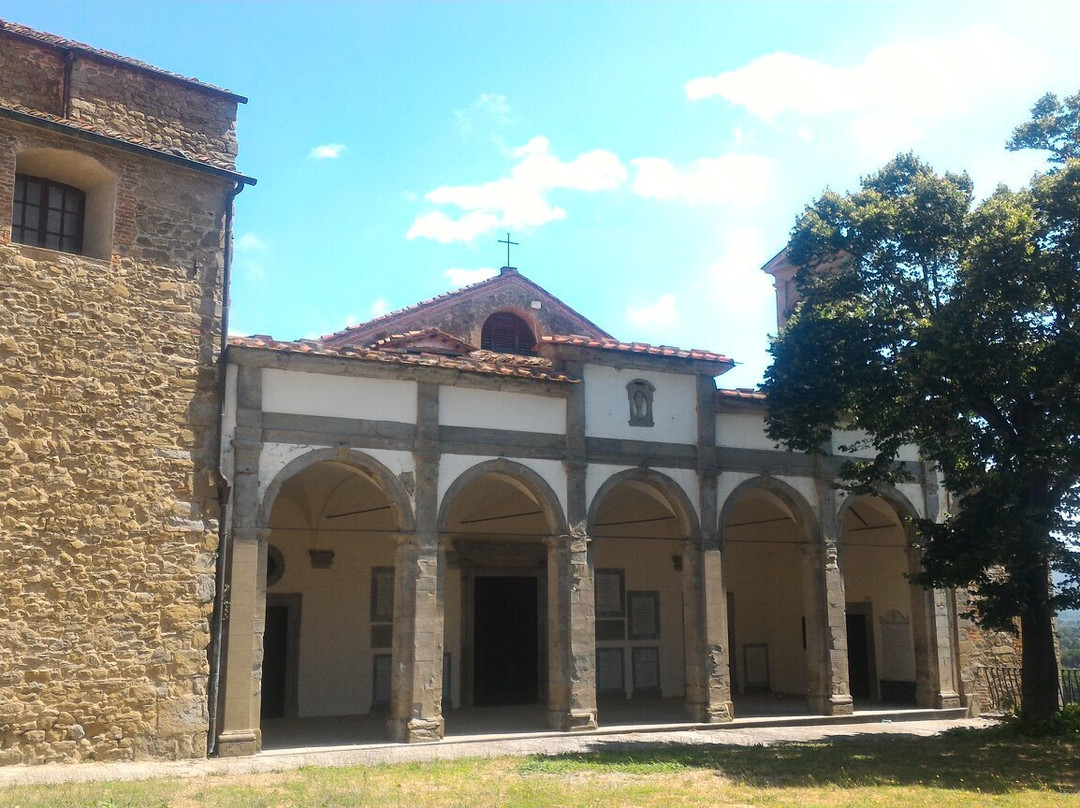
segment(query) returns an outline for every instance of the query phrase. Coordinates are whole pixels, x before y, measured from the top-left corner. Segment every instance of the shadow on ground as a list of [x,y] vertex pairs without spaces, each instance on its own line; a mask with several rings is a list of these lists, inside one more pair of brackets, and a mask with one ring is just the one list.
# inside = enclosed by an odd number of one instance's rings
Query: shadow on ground
[[844,786],[922,786],[999,793],[1035,788],[1074,792],[1080,790],[1080,739],[1066,740],[1059,738],[1030,739],[1010,737],[994,729],[951,731],[936,737],[861,734],[804,742],[787,742],[766,746],[693,745],[597,741],[587,753],[532,757],[521,766],[527,770],[569,771],[578,768],[595,770],[649,772],[682,769],[708,769],[731,780],[758,787]]

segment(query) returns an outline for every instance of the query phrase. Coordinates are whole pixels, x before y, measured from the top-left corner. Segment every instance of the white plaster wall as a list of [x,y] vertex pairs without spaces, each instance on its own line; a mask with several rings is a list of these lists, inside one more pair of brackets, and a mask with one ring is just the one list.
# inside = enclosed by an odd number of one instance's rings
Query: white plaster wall
[[777,448],[776,442],[767,437],[765,433],[763,416],[755,412],[718,412],[716,419],[716,441],[718,446],[736,448],[773,450]]
[[[611,477],[620,472],[628,470],[636,467],[599,464],[590,464],[586,471],[586,497],[587,507],[592,508],[596,496],[600,489]],[[695,516],[700,520],[700,508],[698,498],[696,474],[692,469],[681,469],[652,468],[651,470],[669,477],[683,490],[692,505]]]
[[745,661],[744,648],[746,644],[765,644],[768,648],[770,684],[772,692],[779,694],[800,695],[806,691],[806,652],[802,644],[802,620],[804,616],[802,557],[798,545],[771,543],[778,541],[794,541],[794,528],[790,524],[768,529],[759,529],[756,536],[741,534],[742,538],[760,539],[762,543],[738,542],[728,546],[725,561],[725,588],[733,595],[735,624],[736,692],[745,691]]
[[564,434],[565,430],[565,399],[546,396],[443,386],[439,390],[439,417],[441,425]]
[[[441,456],[440,461],[438,487],[438,498],[440,512],[448,489],[463,473],[474,466],[486,461],[498,459],[492,456],[460,455],[446,454]],[[566,512],[566,481],[565,472],[561,461],[536,459],[514,458],[513,462],[526,467],[538,474],[555,492],[564,516]]]
[[416,421],[417,387],[416,382],[359,378],[271,369],[264,369],[262,373],[262,406],[264,411],[304,415],[337,417],[412,423]]
[[376,566],[392,567],[394,563],[393,541],[388,537],[370,534],[323,534],[318,537],[318,548],[336,551],[331,569],[312,569],[308,553],[313,543],[308,531],[271,531],[270,543],[282,551],[285,561],[285,573],[269,590],[269,594],[299,594],[301,598],[300,654],[298,676],[298,704],[300,717],[362,714],[371,711],[374,655],[391,653],[389,648],[370,648],[371,567]]
[[[682,556],[682,541],[676,540],[597,538],[592,544],[594,568],[623,569],[626,592],[638,590],[659,592],[660,606],[660,638],[656,640],[630,640],[597,642],[597,647],[620,647],[624,653],[624,677],[627,697],[631,695],[633,687],[632,652],[633,647],[659,647],[661,691],[664,697],[682,697],[685,692],[682,573],[676,570],[671,556]],[[601,723],[603,718],[601,705]]]
[[[584,369],[586,420],[586,432],[588,436],[646,441],[694,444],[697,439],[696,391],[696,376],[659,373],[628,369],[624,370],[587,364]],[[626,385],[637,378],[651,383],[655,388],[653,405],[654,427],[633,427],[629,425],[629,407]]]
[[[876,671],[877,679],[897,679],[884,666],[884,642],[881,620],[889,611],[896,611],[906,617],[913,632],[917,630],[912,619],[912,586],[903,576],[908,570],[907,552],[902,546],[862,546],[850,543],[842,546],[840,560],[845,586],[845,598],[848,603],[861,603],[868,602],[872,604]],[[914,673],[914,651],[912,635],[907,652],[909,669]],[[914,675],[904,680],[914,681]]]
[[[833,432],[831,445],[834,449],[839,446],[849,444],[862,436],[862,433],[844,430],[837,430]],[[920,457],[917,447],[913,445],[908,445],[901,447],[897,456],[900,461],[919,461]],[[856,453],[857,456],[866,457],[873,457],[875,453],[872,445],[867,448],[863,449]]]

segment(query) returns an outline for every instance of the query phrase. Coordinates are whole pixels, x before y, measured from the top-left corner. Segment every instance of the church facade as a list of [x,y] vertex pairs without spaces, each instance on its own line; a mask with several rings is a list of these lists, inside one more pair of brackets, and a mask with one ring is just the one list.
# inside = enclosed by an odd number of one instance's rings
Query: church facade
[[684,703],[687,721],[728,722],[740,694],[767,693],[806,700],[795,709],[830,715],[850,713],[856,703],[888,702],[944,708],[961,706],[962,686],[956,635],[957,607],[951,593],[914,588],[904,576],[919,563],[907,529],[907,517],[937,516],[941,504],[936,475],[912,453],[904,458],[914,482],[872,497],[845,497],[834,488],[836,463],[780,450],[763,434],[763,399],[756,392],[716,387],[733,361],[716,353],[617,341],[521,274],[507,267],[495,278],[315,341],[283,342],[266,337],[233,338],[228,353],[224,472],[232,481],[228,550],[231,610],[225,636],[222,753],[248,753],[260,747],[259,716],[325,716],[387,711],[390,735],[398,741],[437,740],[461,707],[526,703],[544,704],[551,728],[595,729],[611,701],[665,698]]
[[[233,199],[254,181],[235,169],[237,94],[7,22],[0,25],[0,644],[0,764],[255,754],[268,719],[370,715],[386,718],[388,737],[404,742],[441,739],[465,709],[532,704],[556,730],[586,731],[610,722],[616,706],[665,702],[696,723],[730,722],[745,696],[789,696],[794,710],[836,716],[877,702],[976,709],[977,667],[995,641],[964,622],[958,593],[913,588],[904,576],[919,564],[906,519],[944,510],[937,477],[912,451],[903,455],[912,483],[854,498],[833,488],[838,463],[780,450],[763,433],[763,398],[754,391],[722,389],[733,360],[716,352],[621,342],[516,270],[315,341],[225,337]],[[777,277],[779,311],[788,305],[790,270],[780,260],[765,268]]]

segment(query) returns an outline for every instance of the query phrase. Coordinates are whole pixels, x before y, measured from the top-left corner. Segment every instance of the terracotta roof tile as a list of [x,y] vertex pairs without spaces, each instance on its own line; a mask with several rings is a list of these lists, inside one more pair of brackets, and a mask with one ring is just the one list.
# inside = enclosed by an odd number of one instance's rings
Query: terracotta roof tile
[[695,349],[687,350],[665,345],[657,346],[641,342],[623,342],[616,340],[599,340],[577,335],[552,335],[541,337],[541,343],[557,345],[568,345],[610,351],[697,360],[734,365],[734,360],[720,354],[708,351]]
[[757,390],[748,388],[738,388],[734,389],[717,389],[717,397],[730,400],[765,401],[766,398],[765,394]]
[[351,335],[375,332],[382,325],[416,313],[428,307],[458,298],[488,287],[509,283],[512,279],[516,279],[543,295],[558,307],[571,314],[585,327],[591,327],[598,334],[606,336],[607,332],[600,328],[514,268],[512,271],[500,273],[484,280],[442,293],[428,299],[382,315],[372,319],[323,336],[324,341],[338,345],[348,340]]
[[122,141],[171,158],[179,158],[185,161],[210,167],[215,170],[224,171],[248,184],[256,184],[253,179],[238,173],[232,162],[202,155],[194,156],[178,148],[163,148],[158,144],[153,143],[144,138],[138,137],[129,132],[121,132],[103,127],[90,122],[67,118],[17,104],[0,104],[0,108],[73,130],[78,130],[116,141]]
[[110,61],[119,63],[140,70],[149,72],[192,85],[201,89],[228,96],[242,103],[246,103],[247,99],[228,90],[207,83],[156,67],[147,63],[55,35],[40,31],[12,22],[0,19],[0,31],[6,31],[16,36],[35,41],[45,45],[66,50],[75,50]]
[[338,339],[358,330],[376,327],[380,323],[398,318],[402,315],[425,307],[443,300],[456,297],[467,291],[478,289],[490,285],[500,277],[499,274],[475,283],[466,285],[437,295],[428,299],[381,315],[363,323],[356,324],[324,336],[324,339]]
[[272,350],[277,352],[345,358],[399,365],[422,367],[436,367],[484,375],[572,383],[581,381],[554,371],[550,361],[537,357],[528,357],[493,353],[489,351],[476,351],[466,356],[448,356],[437,354],[414,354],[347,346],[332,347],[315,340],[281,341],[266,335],[254,335],[246,337],[229,337],[230,346]]

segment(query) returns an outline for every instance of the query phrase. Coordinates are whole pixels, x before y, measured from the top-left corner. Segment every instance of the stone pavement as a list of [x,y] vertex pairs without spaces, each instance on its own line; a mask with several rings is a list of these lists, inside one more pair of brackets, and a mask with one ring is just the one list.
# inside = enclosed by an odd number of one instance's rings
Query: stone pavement
[[983,719],[963,719],[895,720],[883,719],[850,722],[823,721],[815,724],[751,721],[668,729],[652,727],[645,731],[572,733],[552,732],[528,734],[464,736],[433,743],[397,744],[373,744],[361,746],[309,747],[264,752],[248,758],[218,758],[189,761],[153,761],[0,767],[0,789],[14,785],[200,777],[282,771],[311,766],[372,765],[470,757],[491,757],[507,755],[559,754],[596,751],[609,746],[684,744],[716,744],[749,746],[867,734],[886,734],[931,736],[956,727],[985,727],[994,722]]

